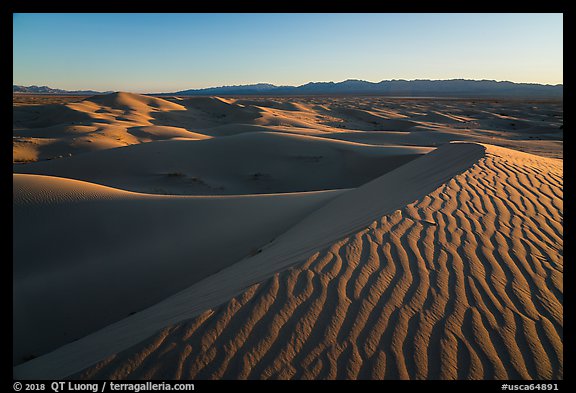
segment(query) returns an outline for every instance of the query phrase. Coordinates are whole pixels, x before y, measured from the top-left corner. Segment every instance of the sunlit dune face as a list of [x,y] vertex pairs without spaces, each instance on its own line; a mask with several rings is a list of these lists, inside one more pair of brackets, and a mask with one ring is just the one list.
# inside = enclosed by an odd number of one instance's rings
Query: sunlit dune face
[[[446,141],[456,139],[473,140],[517,148],[551,157],[562,157],[562,104],[557,102],[542,102],[537,105],[517,101],[467,100],[395,99],[372,97],[357,98],[305,97],[244,98],[202,97],[151,97],[128,93],[115,94],[88,98],[68,97],[71,102],[63,104],[67,98],[28,97],[15,99],[14,134],[19,139],[14,141],[14,162],[31,161],[66,157],[83,152],[176,138],[196,140],[259,131],[285,132],[380,144],[402,144],[435,146]],[[75,126],[86,130],[72,134],[66,131]],[[396,133],[405,133],[400,140]],[[30,142],[24,147],[23,139]],[[23,102],[34,105],[21,106]]]
[[563,379],[563,104],[552,101],[531,102],[496,100],[399,99],[375,97],[152,97],[127,93],[117,93],[66,102],[14,106],[13,161],[14,376],[20,379],[163,379]]

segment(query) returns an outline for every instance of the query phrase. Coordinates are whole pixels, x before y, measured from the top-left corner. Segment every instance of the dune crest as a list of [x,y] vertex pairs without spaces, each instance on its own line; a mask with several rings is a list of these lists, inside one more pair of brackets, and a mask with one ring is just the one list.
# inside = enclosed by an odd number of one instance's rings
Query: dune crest
[[39,356],[154,304],[253,253],[311,212],[346,190],[334,190],[293,194],[278,194],[207,197],[154,195],[135,193],[71,179],[36,175],[13,174],[13,224],[14,363],[20,363],[32,354]]
[[19,163],[57,159],[95,151],[176,138],[194,140],[264,131],[308,135],[385,145],[435,146],[453,140],[466,140],[503,146],[551,157],[562,157],[562,103],[553,101],[537,103],[489,100],[474,101],[421,99],[417,100],[390,99],[383,97],[273,97],[230,98],[210,97],[156,97],[123,92],[104,94],[61,105],[15,105],[13,120],[13,161]]
[[563,105],[561,101],[414,99],[371,97],[154,97],[120,92],[85,98],[14,102],[13,131],[13,331],[13,376],[18,379],[534,379],[563,379]]
[[309,258],[302,265],[277,273],[269,279],[253,286],[223,305],[206,311],[196,318],[170,326],[134,347],[112,356],[76,375],[81,378],[260,379],[557,379],[563,378],[562,197],[562,163],[487,145],[486,156],[471,168],[418,201],[377,220],[367,227],[338,241]]
[[145,143],[126,147],[122,149],[112,149],[75,156],[65,159],[32,163],[14,166],[14,172],[66,177],[133,191],[153,194],[224,195],[312,191],[357,187],[418,157],[430,152],[433,148],[405,146],[377,146],[317,137],[273,132],[253,132],[221,138],[213,138],[201,141],[193,140],[173,140],[160,143]]
[[60,377],[68,376],[70,367],[76,368],[83,364],[88,365],[102,358],[136,343],[164,327],[199,314],[209,308],[214,307],[241,293],[244,289],[304,260],[317,251],[323,249],[339,239],[370,224],[374,219],[390,213],[428,194],[455,175],[466,170],[484,155],[484,147],[476,144],[455,143],[445,145],[433,152],[423,156],[358,188],[343,193],[310,214],[261,249],[261,252],[235,263],[161,302],[143,311],[115,323],[91,335],[69,344],[53,352],[19,366],[15,370],[23,376],[30,372],[43,374],[57,372]]

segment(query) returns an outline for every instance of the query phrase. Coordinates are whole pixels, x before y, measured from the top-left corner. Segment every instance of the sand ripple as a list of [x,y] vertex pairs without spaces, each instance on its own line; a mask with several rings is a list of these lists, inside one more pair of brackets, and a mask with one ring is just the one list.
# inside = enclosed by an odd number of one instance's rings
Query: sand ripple
[[486,155],[468,170],[456,176],[425,197],[375,221],[367,227],[340,240],[309,258],[304,263],[277,273],[265,281],[251,286],[231,300],[192,319],[168,327],[141,343],[98,363],[75,376],[88,379],[162,379],[563,379],[563,162],[487,145]]

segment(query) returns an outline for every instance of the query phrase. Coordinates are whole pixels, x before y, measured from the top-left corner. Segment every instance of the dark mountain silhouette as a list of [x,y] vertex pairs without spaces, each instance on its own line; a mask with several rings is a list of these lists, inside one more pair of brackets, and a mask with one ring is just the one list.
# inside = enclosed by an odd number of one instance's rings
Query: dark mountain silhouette
[[[210,96],[219,95],[223,96],[248,95],[363,95],[413,97],[473,97],[547,98],[559,99],[563,98],[563,84],[547,85],[532,83],[517,83],[506,81],[453,79],[449,80],[387,80],[376,83],[367,81],[350,79],[342,82],[312,82],[299,86],[281,86],[265,83],[246,85],[214,87],[199,89],[191,89],[168,93],[152,93],[148,95],[167,96]],[[51,88],[47,86],[23,86],[13,85],[13,93],[88,95],[107,94],[111,91],[103,92],[88,90],[81,90],[73,91]]]
[[105,92],[101,92],[90,90],[77,90],[73,91],[51,88],[47,86],[34,86],[36,85],[29,86],[13,85],[13,93],[43,94],[64,95],[92,95],[105,94],[112,93],[109,91]]
[[259,93],[270,91],[278,88],[279,87],[271,84],[263,83],[259,83],[257,84],[247,85],[229,86],[215,87],[199,89],[194,89],[186,90],[175,93],[171,93],[169,94],[190,95],[210,95],[227,94],[231,95],[246,94],[261,94]]
[[348,80],[341,82],[312,82],[299,86],[277,86],[269,84],[263,84],[240,86],[228,86],[203,89],[194,89],[181,91],[173,93],[166,93],[166,95],[373,95],[419,97],[425,96],[446,97],[523,97],[546,98],[563,98],[563,85],[547,85],[528,83],[516,83],[504,81],[500,82],[491,80],[473,80],[455,79],[453,80],[396,80],[382,81],[377,83],[359,80]]

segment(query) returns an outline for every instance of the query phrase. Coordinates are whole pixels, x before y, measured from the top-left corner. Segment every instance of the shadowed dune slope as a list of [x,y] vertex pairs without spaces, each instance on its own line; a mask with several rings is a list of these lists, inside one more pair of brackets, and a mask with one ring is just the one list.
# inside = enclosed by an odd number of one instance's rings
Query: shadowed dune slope
[[[429,194],[456,175],[465,171],[484,156],[484,147],[474,144],[454,143],[445,145],[434,151],[376,179],[358,188],[343,193],[313,212],[263,248],[260,253],[242,260],[208,277],[177,294],[155,305],[115,323],[101,330],[15,368],[15,374],[20,378],[61,378],[78,371],[146,339],[162,328],[199,315],[208,310],[228,301],[250,287],[295,264],[303,262],[312,255],[348,235],[365,227],[375,220]],[[280,296],[277,301],[283,303]]]
[[162,114],[173,115],[187,112],[185,107],[163,99],[124,92],[90,97],[80,101],[61,105],[43,105],[15,106],[13,110],[13,162],[39,161],[65,157],[95,151],[157,140],[177,138],[196,139],[204,139],[209,137],[181,127],[170,127],[166,124],[158,124],[156,118]]
[[563,315],[562,162],[487,145],[486,154],[468,170],[454,177],[427,195],[316,252],[303,263],[252,286],[222,305],[208,309],[196,317],[167,327],[148,339],[120,353],[116,353],[75,376],[87,379],[161,379],[559,379],[563,378]]
[[79,107],[83,104],[95,104],[98,106],[113,109],[119,109],[131,112],[149,112],[153,110],[166,111],[180,111],[185,109],[182,105],[160,98],[125,92],[118,92],[109,94],[92,96],[79,103],[75,103],[67,104],[71,107]]
[[40,355],[101,328],[134,312],[141,310],[253,253],[308,214],[344,191],[331,191],[277,195],[214,197],[182,197],[138,194],[74,180],[44,176],[15,174],[13,202],[14,338],[14,363],[20,363],[25,358]]
[[87,181],[132,191],[159,194],[213,195],[218,194],[256,194],[276,192],[294,192],[357,187],[428,152],[434,148],[398,146],[376,146],[301,135],[267,132],[257,132],[199,141],[178,140],[147,143],[89,153],[63,159],[14,166],[14,172],[49,175]]
[[122,92],[91,97],[62,105],[20,105],[14,101],[13,114],[13,162],[28,162],[58,159],[90,152],[160,140],[217,138],[251,132],[268,132],[310,135],[368,143],[422,146],[435,146],[453,140],[465,140],[502,146],[550,157],[562,157],[563,123],[562,102],[534,102],[511,100],[439,100],[435,98],[408,100],[379,97],[254,97],[250,99],[210,97],[154,97]]
[[363,379],[563,379],[563,168],[563,114],[562,101],[361,97],[154,97],[122,92],[69,101],[42,99],[43,105],[14,105],[13,114],[13,331],[14,379]]

